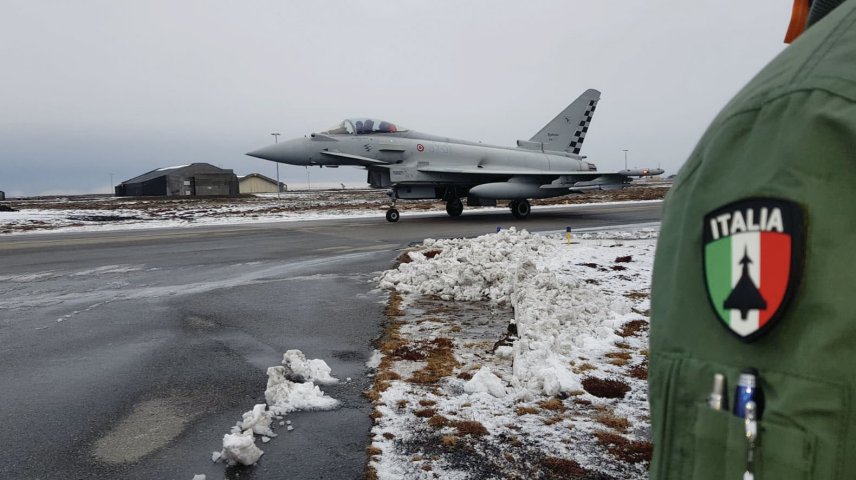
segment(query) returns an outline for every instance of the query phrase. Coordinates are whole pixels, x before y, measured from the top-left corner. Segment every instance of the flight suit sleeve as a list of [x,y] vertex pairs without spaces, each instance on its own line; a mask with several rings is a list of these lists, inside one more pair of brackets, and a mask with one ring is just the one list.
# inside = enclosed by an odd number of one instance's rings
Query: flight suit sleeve
[[[715,373],[725,373],[733,390],[738,373],[747,366],[759,369],[768,397],[762,434],[767,440],[759,478],[847,478],[844,472],[856,472],[856,458],[845,454],[856,450],[853,408],[856,331],[856,296],[849,292],[856,283],[852,249],[856,242],[856,164],[856,105],[846,86],[836,79],[822,79],[747,102],[745,108],[726,110],[704,135],[666,198],[652,284],[649,391],[655,451],[650,476],[657,479],[720,478],[744,467],[745,445],[740,444],[739,422],[727,412],[711,412],[705,403]],[[802,269],[785,313],[769,331],[753,342],[743,342],[729,332],[712,308],[705,283],[703,243],[703,217],[719,207],[750,198],[779,199],[798,204],[804,219],[804,245],[795,251]]]

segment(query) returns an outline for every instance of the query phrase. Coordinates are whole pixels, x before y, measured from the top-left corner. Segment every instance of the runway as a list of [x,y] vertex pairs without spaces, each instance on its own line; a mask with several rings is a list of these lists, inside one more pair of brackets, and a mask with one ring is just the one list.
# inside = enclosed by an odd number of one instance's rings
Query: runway
[[519,222],[506,212],[468,212],[456,219],[445,215],[411,216],[404,210],[400,223],[387,223],[380,211],[377,218],[312,221],[88,233],[59,233],[0,237],[0,417],[6,428],[0,429],[0,444],[8,447],[0,462],[0,478],[186,478],[203,472],[210,478],[224,478],[224,466],[210,462],[211,451],[220,450],[222,437],[254,404],[263,402],[267,367],[277,365],[286,349],[301,349],[309,358],[324,358],[342,383],[322,389],[344,405],[332,412],[305,412],[288,415],[295,428],[262,445],[265,454],[255,467],[226,469],[226,478],[359,478],[363,475],[370,427],[370,403],[360,394],[369,384],[364,364],[372,352],[371,340],[379,334],[386,293],[372,290],[375,273],[391,267],[399,250],[423,239],[481,235],[514,225],[534,231],[552,231],[660,221],[660,202],[534,209],[531,218]]

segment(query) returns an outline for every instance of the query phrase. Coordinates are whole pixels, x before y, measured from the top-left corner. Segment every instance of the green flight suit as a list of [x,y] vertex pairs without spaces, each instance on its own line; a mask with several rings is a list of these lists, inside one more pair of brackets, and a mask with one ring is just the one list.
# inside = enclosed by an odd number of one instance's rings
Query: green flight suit
[[[756,454],[755,479],[856,479],[856,185],[856,0],[849,0],[812,27],[768,65],[726,106],[703,136],[667,196],[653,273],[649,380],[654,446],[651,479],[741,479],[747,463],[747,443],[742,419],[725,410],[712,410],[706,403],[716,373],[726,374],[728,400],[732,403],[739,374],[745,367],[756,367],[766,399]],[[729,331],[708,299],[703,234],[705,216],[725,205],[748,198],[777,199],[796,203],[801,211],[805,247],[793,249],[803,270],[781,317],[761,336],[747,343]]]

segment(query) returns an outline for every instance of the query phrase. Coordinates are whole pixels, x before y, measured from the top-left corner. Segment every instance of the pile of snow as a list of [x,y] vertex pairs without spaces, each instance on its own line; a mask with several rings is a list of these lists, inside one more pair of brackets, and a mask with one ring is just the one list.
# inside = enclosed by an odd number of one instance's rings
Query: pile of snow
[[[426,240],[420,251],[409,252],[409,261],[378,276],[379,285],[402,293],[404,315],[398,319],[400,337],[416,348],[440,337],[452,339],[458,365],[453,373],[429,388],[407,379],[423,363],[394,357],[388,368],[402,379],[390,381],[376,406],[378,418],[372,430],[374,446],[382,452],[369,462],[380,478],[427,478],[426,471],[444,478],[466,478],[474,473],[526,478],[539,466],[509,459],[524,455],[542,456],[572,461],[594,474],[612,478],[648,478],[644,464],[616,459],[599,440],[602,430],[617,434],[629,442],[646,442],[648,433],[647,381],[630,375],[630,368],[644,368],[647,334],[620,336],[615,332],[630,322],[643,321],[650,306],[647,296],[657,229],[593,232],[569,245],[564,234],[538,235],[512,229],[471,239]],[[604,379],[620,379],[629,389],[622,398],[603,398],[590,393],[582,385],[588,376]],[[486,432],[476,438],[457,430],[459,422],[480,424]],[[595,417],[626,419],[627,426],[613,429]],[[455,438],[465,447],[436,447],[438,439]],[[459,459],[460,448],[471,448],[466,465]],[[437,298],[461,302],[455,305],[440,304]],[[432,411],[440,419],[433,423],[426,419]]]
[[[222,451],[212,453],[212,461],[216,462],[221,460],[231,465],[254,465],[264,452],[255,445],[255,435],[260,435],[264,444],[277,435],[272,428],[273,419],[281,420],[285,414],[300,410],[330,410],[339,407],[339,402],[323,393],[315,383],[328,384],[337,383],[338,379],[330,375],[331,369],[323,360],[317,359],[308,360],[300,350],[288,350],[283,356],[282,365],[267,368],[268,380],[265,394],[266,404],[256,404],[253,409],[244,413],[241,419],[223,439]],[[292,422],[288,421],[287,431],[293,431]],[[281,421],[280,426],[287,423]]]
[[[568,368],[580,349],[592,354],[605,351],[619,338],[613,331],[625,321],[630,309],[629,304],[618,299],[609,300],[600,290],[574,278],[558,278],[555,267],[562,264],[568,247],[555,237],[537,235],[513,228],[471,239],[425,240],[425,250],[408,253],[411,261],[379,276],[379,286],[401,292],[434,295],[447,300],[468,301],[487,300],[499,303],[512,303],[519,338],[512,347],[514,375],[511,386],[519,398],[528,400],[537,395],[552,395],[581,389],[579,376]],[[430,259],[422,251],[441,250]]]

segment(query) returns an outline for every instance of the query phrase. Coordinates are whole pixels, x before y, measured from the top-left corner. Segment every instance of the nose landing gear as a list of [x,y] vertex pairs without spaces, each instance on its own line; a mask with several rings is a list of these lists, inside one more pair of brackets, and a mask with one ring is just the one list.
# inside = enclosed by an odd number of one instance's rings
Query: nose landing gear
[[400,215],[398,210],[394,208],[391,208],[387,210],[386,215],[386,220],[389,222],[396,222],[400,219]]

